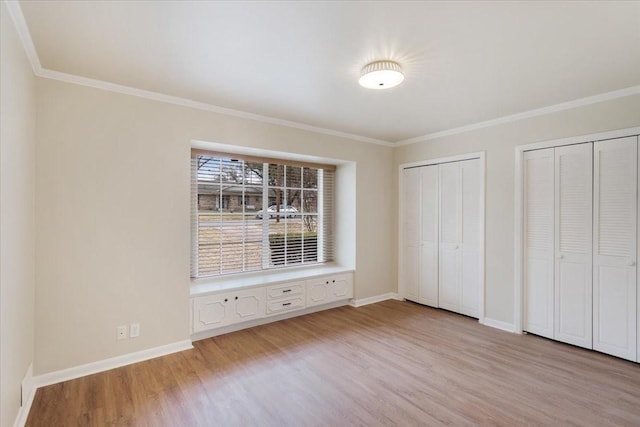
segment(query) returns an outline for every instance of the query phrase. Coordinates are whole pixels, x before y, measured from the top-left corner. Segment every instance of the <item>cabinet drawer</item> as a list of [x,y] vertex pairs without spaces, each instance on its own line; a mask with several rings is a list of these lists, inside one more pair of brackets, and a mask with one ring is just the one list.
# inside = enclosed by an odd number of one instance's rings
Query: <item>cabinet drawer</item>
[[305,292],[304,282],[291,282],[283,284],[271,286],[267,288],[267,299],[270,300],[282,298],[287,298],[297,296],[303,296]]
[[267,304],[267,314],[274,314],[296,310],[301,309],[305,307],[305,299],[301,296],[299,297],[292,298],[277,300],[279,301],[269,301]]

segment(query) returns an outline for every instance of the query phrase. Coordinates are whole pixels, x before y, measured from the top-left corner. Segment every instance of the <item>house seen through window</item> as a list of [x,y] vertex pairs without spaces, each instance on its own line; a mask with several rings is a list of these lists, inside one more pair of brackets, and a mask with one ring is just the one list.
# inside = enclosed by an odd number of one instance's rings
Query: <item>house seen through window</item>
[[335,167],[331,165],[296,163],[271,159],[239,158],[235,155],[202,152],[195,149],[192,154],[192,251],[191,274],[193,278],[321,263],[333,260],[333,202]]

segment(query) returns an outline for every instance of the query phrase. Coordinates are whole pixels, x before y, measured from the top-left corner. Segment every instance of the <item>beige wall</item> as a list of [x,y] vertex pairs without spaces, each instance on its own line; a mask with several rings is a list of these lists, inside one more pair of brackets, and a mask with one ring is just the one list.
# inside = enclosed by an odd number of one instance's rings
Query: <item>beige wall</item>
[[[514,193],[515,153],[514,149],[517,145],[632,127],[640,125],[640,96],[637,95],[515,122],[420,143],[394,148],[393,174],[396,185],[399,165],[404,163],[480,151],[486,151],[486,297],[486,317],[503,322],[513,323],[514,309]],[[397,209],[393,220],[397,225]]]
[[[355,161],[356,189],[356,298],[362,298],[394,291],[396,287],[393,265],[392,184],[391,148],[242,119],[44,79],[38,79],[37,168],[37,230],[36,375],[174,342],[189,339],[189,267],[190,245],[189,217],[190,143],[192,139]],[[116,326],[141,322],[141,337],[134,339],[116,341]]]
[[0,231],[1,235],[0,258],[0,382],[0,427],[12,426],[20,406],[20,391],[21,383],[34,357],[35,224],[34,213],[35,189],[35,167],[33,162],[35,153],[35,78],[18,38],[4,2],[1,4],[1,43],[0,74],[1,78],[0,163]]
[[[398,164],[476,151],[486,151],[487,171],[486,234],[486,317],[504,322],[513,323],[513,205],[514,147],[521,144],[640,125],[640,96],[629,97],[394,149],[386,147],[187,108],[45,79],[37,79],[36,220],[37,231],[35,373],[40,374],[178,341],[189,339],[189,152],[191,139],[352,161],[344,176],[355,176],[355,231],[356,299],[397,291],[397,201],[396,193]],[[137,322],[141,323],[141,337],[122,341],[115,340],[116,326]]]

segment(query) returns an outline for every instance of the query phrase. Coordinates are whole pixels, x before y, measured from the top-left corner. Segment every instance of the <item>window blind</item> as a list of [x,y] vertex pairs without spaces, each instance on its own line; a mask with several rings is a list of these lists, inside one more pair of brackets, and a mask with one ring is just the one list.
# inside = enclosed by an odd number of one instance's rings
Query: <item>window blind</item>
[[272,159],[249,157],[239,158],[235,155],[193,150],[191,158],[191,235],[192,239],[191,276],[195,278],[329,262],[333,260],[334,248],[334,206],[335,166],[296,162],[280,161]]

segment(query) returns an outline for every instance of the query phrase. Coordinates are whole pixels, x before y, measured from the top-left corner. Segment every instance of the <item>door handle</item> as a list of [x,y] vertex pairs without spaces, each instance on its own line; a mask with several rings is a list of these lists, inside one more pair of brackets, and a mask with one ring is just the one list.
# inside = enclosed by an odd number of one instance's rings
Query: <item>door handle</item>
[[636,264],[636,262],[634,261],[628,261],[628,266],[635,266]]
[[563,259],[564,257],[564,255],[562,254],[558,254],[557,257],[557,259]]

